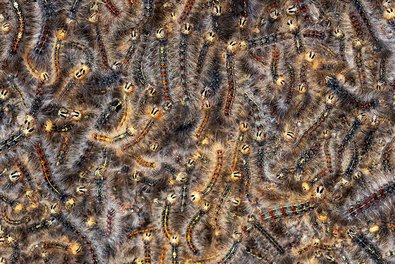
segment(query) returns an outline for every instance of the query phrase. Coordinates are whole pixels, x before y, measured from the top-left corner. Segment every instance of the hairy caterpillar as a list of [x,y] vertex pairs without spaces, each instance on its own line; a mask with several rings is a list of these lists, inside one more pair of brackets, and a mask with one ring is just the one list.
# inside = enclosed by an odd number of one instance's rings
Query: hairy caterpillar
[[185,23],[182,28],[181,31],[180,43],[179,48],[179,52],[180,74],[180,80],[183,91],[186,97],[189,98],[188,84],[188,80],[187,76],[188,76],[187,66],[188,56],[187,58],[188,50],[188,43],[189,35],[191,32],[192,27],[189,23]]
[[137,135],[133,141],[123,146],[123,149],[124,151],[132,149],[135,145],[136,145],[142,140],[143,140],[148,133],[149,131],[155,123],[155,119],[156,120],[161,116],[161,112],[158,108],[154,107],[151,111],[150,114],[150,118],[149,120],[142,131]]
[[42,54],[46,49],[47,48],[50,35],[50,24],[51,20],[47,19],[45,19],[43,23],[39,37],[39,39],[36,44],[33,50],[34,50],[34,52],[38,54]]
[[56,185],[52,182],[52,174],[48,163],[49,163],[46,157],[46,155],[40,144],[37,144],[34,148],[37,156],[40,162],[41,167],[44,178],[50,189],[69,207],[73,207],[75,203],[75,202],[74,198],[67,194]]
[[284,254],[285,252],[285,250],[264,228],[256,219],[255,216],[251,216],[249,219],[250,222],[252,222],[252,225],[266,238],[276,249],[280,254]]
[[160,77],[162,90],[165,102],[166,101],[170,101],[172,100],[170,94],[170,85],[168,75],[168,69],[167,48],[167,41],[165,37],[165,32],[163,28],[161,28],[157,31],[156,36],[159,41],[159,46],[160,68]]
[[172,194],[169,194],[166,200],[166,204],[162,213],[162,229],[165,236],[166,237],[171,241],[172,235],[169,228],[169,217],[171,206],[175,202],[176,198],[176,195]]
[[314,209],[317,205],[313,202],[308,201],[306,202],[295,205],[281,207],[276,209],[272,209],[267,211],[260,215],[260,219],[264,222],[268,220],[275,221],[302,215]]
[[114,17],[119,16],[121,12],[117,6],[111,1],[113,0],[104,0],[104,3],[107,8]]
[[369,255],[369,257],[377,263],[385,263],[385,262],[381,254],[380,250],[361,233],[357,233],[354,229],[350,229],[347,231],[347,235],[351,238],[351,240],[355,243]]
[[389,182],[373,193],[358,201],[349,207],[348,212],[351,217],[356,217],[360,214],[366,210],[367,210],[381,201],[390,196],[394,193],[395,189],[395,182]]
[[189,224],[186,231],[186,239],[188,247],[190,248],[192,252],[196,255],[198,254],[198,250],[194,244],[193,241],[193,230],[196,225],[200,220],[202,216],[206,214],[210,207],[210,204],[206,202],[205,202],[202,209],[199,210],[199,212],[195,214]]
[[24,16],[19,2],[15,0],[12,0],[12,4],[14,11],[16,15],[18,27],[17,28],[17,32],[14,38],[14,40],[11,49],[11,54],[16,54],[19,47],[21,43],[24,36],[25,26],[25,18]]
[[232,245],[229,249],[225,256],[223,257],[219,263],[224,263],[222,264],[229,263],[238,250],[241,242],[241,233],[240,233],[236,231],[234,233],[233,231],[232,237],[234,240]]
[[284,33],[276,33],[254,39],[252,39],[248,40],[248,47],[249,49],[264,45],[270,45],[281,41],[286,39],[286,37]]
[[211,32],[208,32],[206,35],[205,40],[199,52],[196,69],[198,77],[199,76],[200,76],[203,70],[203,66],[204,66],[209,49],[212,45],[215,39],[215,33]]
[[3,208],[2,213],[3,218],[6,223],[10,225],[19,225],[26,224],[32,219],[28,216],[25,216],[20,219],[12,219],[7,215],[7,211],[6,208]]

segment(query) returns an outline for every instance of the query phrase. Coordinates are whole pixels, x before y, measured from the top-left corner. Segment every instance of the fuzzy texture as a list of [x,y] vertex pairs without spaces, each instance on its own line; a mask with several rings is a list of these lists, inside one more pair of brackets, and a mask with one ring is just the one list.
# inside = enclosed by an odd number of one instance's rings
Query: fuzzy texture
[[394,47],[395,3],[390,0],[109,0],[39,0],[35,1],[0,0],[0,263],[318,263],[395,263],[395,208],[395,144],[395,111]]

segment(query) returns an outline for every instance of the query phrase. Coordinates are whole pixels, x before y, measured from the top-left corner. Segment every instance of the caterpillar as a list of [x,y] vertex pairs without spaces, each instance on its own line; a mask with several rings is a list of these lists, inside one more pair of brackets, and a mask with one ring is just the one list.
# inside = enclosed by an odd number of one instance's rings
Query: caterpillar
[[244,157],[242,161],[242,165],[244,181],[244,194],[248,200],[249,201],[251,201],[251,180],[250,163],[249,159],[250,149],[249,145],[245,144],[240,149]]
[[146,264],[150,264],[151,262],[151,245],[150,245],[152,238],[152,234],[150,233],[145,233],[143,237],[144,245],[144,263]]
[[219,18],[222,14],[222,7],[221,7],[218,2],[217,4],[213,5],[211,14],[211,18],[212,26],[214,33],[219,34]]
[[332,91],[333,91],[335,95],[339,98],[341,102],[346,102],[352,105],[357,105],[358,103],[358,101],[356,97],[339,84],[338,80],[333,76],[327,76],[325,79],[327,87]]
[[384,58],[381,58],[379,66],[379,72],[378,81],[378,85],[383,85],[387,83],[388,83],[386,71],[388,70],[386,68],[387,60],[384,56]]
[[121,11],[119,9],[112,1],[113,0],[104,0],[104,3],[105,5],[112,15],[116,17],[120,15]]
[[[86,46],[80,43],[71,41],[73,42],[65,42],[63,46],[65,49],[69,49],[81,51],[84,55],[85,57],[85,62],[82,64],[85,64],[89,69],[93,68],[94,58],[94,56],[91,50]],[[78,72],[77,70],[76,74]],[[76,0],[79,1],[81,0]],[[86,69],[85,70],[86,72]]]
[[333,31],[333,33],[336,39],[338,39],[339,45],[339,55],[342,61],[346,61],[345,54],[345,35],[341,29],[337,28]]
[[57,125],[53,123],[50,119],[46,120],[46,121],[44,125],[44,130],[49,133],[52,132],[62,133],[63,132],[70,132],[74,126],[74,124],[72,123],[66,123],[62,125]]
[[136,145],[142,140],[143,140],[148,133],[149,131],[155,123],[155,119],[156,120],[161,116],[161,112],[158,108],[154,107],[153,107],[150,113],[150,118],[149,120],[142,131],[137,135],[133,141],[129,143],[124,145],[123,148],[124,151],[132,149],[135,145]]
[[148,226],[146,227],[141,229],[137,229],[133,230],[128,233],[128,237],[131,238],[135,237],[135,236],[147,233],[152,233],[156,231],[157,227],[155,226]]
[[251,222],[254,227],[255,228],[271,243],[280,254],[285,254],[285,249],[271,236],[267,230],[265,230],[263,226],[258,222],[257,221],[255,216],[250,216],[249,218],[249,222]]
[[36,144],[38,145],[35,145],[34,149],[39,160],[41,166],[44,179],[48,185],[49,188],[57,195],[58,195],[61,200],[62,201],[69,207],[73,207],[75,203],[75,202],[74,198],[68,195],[51,181],[52,177],[52,174],[48,163],[49,163],[46,157],[46,155],[40,144]]
[[134,64],[135,66],[133,70],[133,75],[136,83],[138,83],[142,85],[142,86],[146,86],[147,82],[145,76],[144,77],[143,64],[144,55],[146,51],[146,49],[147,43],[146,43],[148,36],[145,34],[143,34],[142,38],[142,51],[140,55],[138,52],[138,60],[137,58]]
[[55,219],[55,218],[50,217],[52,218],[46,219],[45,219],[37,223],[32,224],[27,226],[26,229],[27,232],[29,233],[33,233],[38,232],[42,230],[46,229],[52,226],[56,220]]
[[232,234],[232,238],[234,239],[232,246],[231,246],[226,254],[221,260],[218,264],[220,263],[223,264],[230,263],[231,260],[238,250],[241,242],[241,233],[240,233],[236,231]]
[[74,20],[75,20],[77,15],[76,14],[81,3],[81,0],[74,0],[71,7],[68,12],[67,15],[69,19]]
[[136,50],[137,46],[138,34],[136,30],[132,30],[131,35],[131,43],[125,55],[125,57],[123,61],[122,61],[124,65],[129,65],[129,63]]
[[178,20],[178,24],[179,22],[180,24],[186,20],[187,20],[190,15],[190,14],[195,2],[195,0],[187,0],[186,4],[185,5],[181,15],[180,16]]
[[17,27],[17,32],[14,38],[14,40],[11,49],[11,54],[16,54],[19,47],[22,41],[24,36],[25,26],[25,19],[20,5],[18,1],[14,0],[11,1],[13,2],[11,2],[15,12],[18,26]]
[[166,248],[165,246],[163,247],[162,248],[160,252],[159,260],[159,264],[165,264],[166,252]]
[[395,31],[395,13],[393,8],[391,7],[387,8],[386,8],[384,12],[384,18],[385,18],[387,22],[390,26],[393,31]]
[[356,10],[368,30],[368,31],[373,42],[373,46],[375,51],[381,52],[384,48],[384,44],[378,39],[372,27],[364,7],[360,1],[361,0],[352,0],[351,2],[353,3]]
[[298,146],[305,140],[307,136],[309,136],[319,127],[320,127],[323,122],[327,119],[333,108],[333,106],[335,102],[334,96],[332,95],[328,95],[326,98],[326,103],[325,107],[323,111],[319,117],[318,120],[313,123],[303,134],[300,138],[295,145]]
[[184,212],[186,203],[187,201],[187,197],[188,195],[190,182],[186,172],[184,173],[182,172],[178,174],[176,179],[181,182],[183,183],[181,189],[181,206],[180,211],[183,212]]
[[[95,264],[99,264],[98,256],[97,256],[95,248],[93,244],[88,238],[87,236],[82,233],[80,229],[70,222],[62,213],[59,213],[54,215],[54,216],[61,225],[67,230],[72,232],[73,233],[84,242],[87,248],[89,249],[88,252],[91,256],[92,262]],[[76,242],[76,251],[81,252],[78,249],[80,245]]]
[[132,156],[133,158],[136,162],[138,164],[143,167],[150,168],[154,168],[156,167],[156,163],[154,162],[150,162],[146,160],[139,155],[134,155],[130,154],[129,156]]
[[113,138],[105,135],[94,133],[92,135],[93,139],[94,139],[101,142],[111,143],[113,142]]
[[187,244],[190,249],[195,255],[199,254],[198,251],[198,250],[195,245],[194,245],[192,236],[193,234],[193,230],[197,223],[200,221],[201,217],[205,215],[209,209],[210,208],[210,204],[206,202],[205,202],[202,209],[198,210],[200,211],[194,215],[187,228],[186,233],[186,238]]
[[361,120],[362,121],[365,115],[364,114],[360,114],[353,122],[352,126],[351,127],[346,134],[342,140],[337,152],[337,161],[339,164],[340,166],[340,160],[343,154],[344,150],[350,142],[355,135],[357,131],[358,131],[362,124]]
[[306,38],[313,38],[321,40],[323,40],[327,37],[326,36],[325,32],[319,31],[317,30],[307,29],[302,32],[302,36]]
[[[289,105],[291,102],[295,88],[295,72],[294,68],[291,63],[286,62],[287,71],[289,76],[289,81],[287,90],[286,94],[286,98],[285,103]],[[276,85],[280,79],[281,81],[281,78],[277,78],[277,80]]]
[[356,34],[357,38],[362,39],[364,38],[364,36],[362,28],[361,22],[357,16],[354,12],[349,12],[349,17],[353,28]]
[[298,54],[300,54],[305,51],[305,48],[303,43],[302,38],[299,27],[292,19],[287,21],[287,26],[288,24],[289,29],[293,36],[294,42],[295,47]]
[[92,135],[93,139],[97,140],[97,141],[109,143],[114,143],[122,140],[128,137],[133,136],[133,130],[132,128],[128,128],[125,130],[126,131],[112,137],[101,134],[93,133]]
[[348,229],[347,234],[351,239],[356,244],[367,253],[370,258],[375,262],[380,264],[382,263],[386,263],[386,262],[383,258],[381,253],[377,246],[375,245],[366,238],[362,233],[358,233],[353,229]]
[[330,151],[330,138],[331,136],[328,130],[325,130],[323,133],[324,141],[325,139],[323,147],[326,164],[326,172],[330,175],[334,174],[333,173],[332,158]]
[[365,71],[364,66],[362,55],[362,49],[361,45],[362,45],[361,41],[354,41],[354,60],[357,67],[358,74],[360,83],[360,86],[362,89],[366,87],[365,75],[366,75]]
[[108,161],[109,157],[107,151],[105,151],[104,154],[104,156],[102,164],[97,168],[96,169],[94,174],[95,176],[95,180],[97,187],[97,199],[100,205],[103,201],[103,191],[105,180],[106,173],[108,168]]
[[46,49],[47,48],[50,35],[51,34],[50,27],[51,20],[47,19],[45,19],[42,26],[39,37],[39,39],[36,44],[33,50],[37,54],[42,54]]
[[191,32],[192,27],[190,23],[185,23],[182,28],[181,30],[181,34],[179,48],[180,78],[181,85],[183,89],[183,91],[186,97],[189,98],[188,85],[188,80],[187,76],[188,76],[187,66],[188,56],[187,58],[188,50],[188,41],[189,35]]
[[154,0],[143,0],[144,8],[144,16],[147,17],[152,17],[154,14]]
[[303,154],[298,160],[295,166],[295,172],[298,174],[300,174],[304,172],[306,164],[309,161],[316,155],[321,146],[322,145],[318,142],[311,147],[303,153]]
[[[102,63],[103,63],[105,67],[109,68],[110,67],[109,65],[107,53],[106,48],[104,44],[103,39],[100,28],[98,24],[97,23],[95,27],[96,33],[96,40],[98,45],[100,56],[101,54]],[[107,6],[107,2],[112,2],[109,0],[103,0],[106,2],[106,6]]]
[[195,136],[195,138],[199,140],[201,137],[206,128],[210,118],[210,114],[211,104],[209,101],[205,100],[202,107],[204,112],[204,116],[201,123],[198,128],[194,136]]
[[286,39],[287,38],[284,33],[278,32],[279,33],[274,33],[269,35],[253,39],[251,39],[247,41],[249,50],[250,49],[255,48],[259,46],[271,45],[279,42]]
[[366,155],[371,149],[373,144],[374,136],[375,132],[376,134],[377,129],[373,128],[374,129],[369,129],[367,133],[366,133],[364,138],[363,141],[362,150],[361,148],[360,156],[362,157],[366,156]]
[[31,135],[34,130],[34,128],[33,127],[29,127],[29,128],[21,130],[16,133],[13,134],[8,138],[0,142],[0,152],[4,151],[16,146],[17,145],[26,138],[27,138],[27,136]]
[[162,229],[165,236],[166,237],[170,240],[172,239],[172,235],[169,229],[169,223],[168,223],[171,206],[175,202],[176,198],[176,195],[174,194],[169,194],[166,200],[166,204],[162,213]]
[[56,76],[56,80],[59,81],[61,77],[61,49],[63,45],[63,41],[66,40],[67,36],[67,34],[66,30],[62,29],[56,31],[56,39],[54,47],[53,56],[53,63],[55,71]]
[[111,236],[113,227],[112,223],[116,212],[115,209],[111,208],[110,210],[107,210],[107,221],[106,234],[109,238]]
[[127,123],[129,115],[131,114],[131,112],[129,108],[128,98],[130,94],[134,92],[136,87],[130,82],[124,82],[121,87],[122,87],[122,91],[124,95],[123,98],[123,100],[125,107],[122,114],[122,117],[117,128],[117,130],[118,130],[124,126]]
[[392,181],[384,185],[373,193],[369,195],[358,201],[349,207],[348,212],[348,214],[352,217],[356,217],[363,212],[367,210],[386,198],[390,196],[394,193],[395,189],[395,182]]
[[360,160],[359,153],[357,149],[354,149],[351,159],[347,168],[344,174],[345,177],[349,180],[350,180],[352,175],[357,167]]
[[167,41],[165,38],[165,32],[163,28],[159,28],[161,29],[157,30],[156,37],[158,38],[159,42],[159,46],[160,68],[160,79],[162,90],[163,95],[166,102],[170,102],[172,101],[169,91],[170,93],[170,87],[168,75],[168,69],[167,48]]
[[236,83],[234,71],[235,70],[234,59],[234,52],[236,48],[237,43],[233,41],[230,41],[227,47],[226,60],[226,67],[228,83],[228,90],[226,99],[224,107],[224,112],[225,116],[230,116],[233,104],[235,97],[236,87]]
[[199,52],[196,69],[197,75],[200,76],[203,70],[203,66],[204,66],[209,49],[212,45],[214,41],[216,36],[214,32],[208,32],[205,37],[205,40]]
[[41,246],[44,250],[51,249],[60,249],[72,254],[72,255],[76,255],[82,251],[82,249],[79,243],[72,243],[66,244],[57,242],[43,241],[45,242],[40,242]]
[[6,208],[3,208],[2,213],[3,218],[6,223],[10,225],[15,225],[13,226],[19,225],[26,224],[31,220],[29,216],[25,216],[20,219],[11,219],[7,214],[7,212]]
[[30,57],[30,51],[28,51],[24,59],[26,60],[26,65],[29,72],[34,78],[39,80],[43,83],[47,82],[49,79],[49,73],[43,70],[38,70],[33,64]]
[[392,146],[395,139],[395,138],[392,138],[392,140],[384,146],[384,147],[381,153],[381,163],[382,167],[385,172],[392,172],[391,155],[393,148]]
[[17,204],[17,202],[16,201],[11,199],[5,195],[1,193],[0,194],[0,201],[1,201],[11,206],[13,206]]
[[272,209],[267,211],[260,215],[260,221],[265,222],[269,220],[274,221],[285,219],[289,218],[293,216],[299,216],[304,214],[316,208],[317,205],[313,202],[308,201],[295,205],[281,207],[276,209]]
[[178,236],[175,235],[171,237],[170,241],[172,248],[171,254],[172,258],[172,264],[178,264],[179,262],[179,240]]
[[133,135],[133,130],[132,132],[131,128],[127,128],[129,129],[126,129],[126,131],[120,134],[113,137],[112,140],[113,142],[117,142],[122,140],[128,137]]
[[116,99],[111,102],[110,103],[107,108],[100,116],[96,123],[95,127],[98,129],[102,128],[109,120],[111,116],[117,112],[119,112],[122,107],[122,102],[118,99]]
[[216,228],[218,229],[219,227],[220,214],[222,210],[223,205],[225,201],[231,190],[231,184],[228,182],[227,182],[225,187],[218,202],[217,203],[215,209],[215,213],[214,220]]
[[33,180],[27,168],[23,162],[18,158],[15,162],[15,165],[20,172],[24,179],[26,179],[28,183],[30,188],[33,190],[37,189],[36,188],[33,182]]
[[11,255],[9,261],[11,264],[15,264],[18,263],[19,260],[21,255],[20,248],[18,241],[15,241],[17,240],[11,237],[8,237],[9,240],[11,240],[11,244],[12,250],[13,250]]
[[277,45],[273,45],[272,50],[271,70],[272,78],[274,83],[276,82],[279,76],[278,73],[278,63],[280,55],[280,51],[279,50],[276,46]]

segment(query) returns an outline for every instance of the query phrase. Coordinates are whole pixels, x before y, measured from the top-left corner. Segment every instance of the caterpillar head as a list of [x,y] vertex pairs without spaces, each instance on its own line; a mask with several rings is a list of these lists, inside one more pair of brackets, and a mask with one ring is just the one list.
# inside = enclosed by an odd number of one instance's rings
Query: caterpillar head
[[3,23],[1,28],[2,28],[3,33],[8,33],[11,29],[11,27],[9,23]]
[[156,32],[156,38],[160,40],[160,39],[164,39],[166,36],[166,34],[164,28],[159,28]]
[[64,29],[59,29],[58,31],[57,29],[56,36],[57,38],[62,41],[66,40],[68,36],[67,31]]
[[166,201],[170,204],[174,204],[176,200],[177,196],[174,194],[169,194],[166,199]]
[[181,28],[181,33],[185,35],[189,35],[192,30],[192,25],[189,23],[185,23]]
[[214,32],[208,32],[206,35],[205,39],[207,39],[205,40],[211,43],[214,42],[216,35]]

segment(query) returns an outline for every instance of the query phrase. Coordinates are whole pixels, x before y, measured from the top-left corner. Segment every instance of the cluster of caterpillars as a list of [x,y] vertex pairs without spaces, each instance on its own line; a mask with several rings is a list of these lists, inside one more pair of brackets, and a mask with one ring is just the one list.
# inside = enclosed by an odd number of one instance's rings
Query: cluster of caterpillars
[[110,263],[118,264],[147,263],[308,263],[395,263],[395,85],[393,52],[395,45],[395,2],[388,0],[189,0],[0,0],[0,264],[35,263]]

